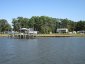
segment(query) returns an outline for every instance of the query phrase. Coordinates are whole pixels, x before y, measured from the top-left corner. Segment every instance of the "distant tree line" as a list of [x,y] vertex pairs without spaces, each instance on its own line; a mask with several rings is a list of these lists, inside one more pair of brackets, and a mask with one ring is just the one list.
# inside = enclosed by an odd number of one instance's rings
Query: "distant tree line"
[[[12,20],[13,30],[15,31],[19,31],[20,28],[35,28],[33,29],[40,32],[38,33],[42,33],[46,34],[52,32],[52,33],[56,33],[56,29],[59,28],[68,28],[69,31],[78,31],[85,30],[85,21],[80,21],[76,22],[68,19],[66,18],[67,19],[62,19],[54,18],[46,16],[32,16],[31,18],[27,18],[21,17],[13,18]],[[10,25],[7,21],[8,20],[2,19],[0,19],[0,32],[7,31],[7,30],[11,30],[11,26]]]

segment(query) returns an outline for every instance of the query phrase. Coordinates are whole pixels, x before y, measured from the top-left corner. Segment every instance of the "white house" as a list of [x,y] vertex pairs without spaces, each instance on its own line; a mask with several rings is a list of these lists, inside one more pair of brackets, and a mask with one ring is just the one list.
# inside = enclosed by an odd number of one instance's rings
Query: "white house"
[[77,31],[77,33],[84,34],[85,34],[85,31],[83,30],[81,31]]
[[30,29],[24,28],[20,28],[22,29],[19,29],[21,33],[25,33],[32,34],[37,34],[37,31],[34,31],[33,28],[28,28]]
[[68,29],[66,28],[58,28],[57,31],[57,33],[67,33],[68,31]]

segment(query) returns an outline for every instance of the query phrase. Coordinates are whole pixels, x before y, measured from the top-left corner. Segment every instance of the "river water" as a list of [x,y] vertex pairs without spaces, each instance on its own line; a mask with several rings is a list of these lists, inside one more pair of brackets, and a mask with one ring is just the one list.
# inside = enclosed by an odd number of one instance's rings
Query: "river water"
[[46,38],[30,39],[16,39],[4,38],[0,38],[0,64],[85,64],[85,38],[83,37],[59,37],[60,38],[56,37],[58,38],[52,37],[54,38]]

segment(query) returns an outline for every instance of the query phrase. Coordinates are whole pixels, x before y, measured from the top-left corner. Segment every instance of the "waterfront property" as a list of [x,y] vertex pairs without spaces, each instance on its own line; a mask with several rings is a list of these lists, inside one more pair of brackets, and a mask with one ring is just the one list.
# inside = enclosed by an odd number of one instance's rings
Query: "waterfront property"
[[20,31],[18,32],[25,34],[37,34],[37,31],[33,31],[35,30],[32,28],[26,29],[28,28],[22,28],[18,30]]
[[68,31],[68,29],[66,28],[58,28],[57,31],[57,33],[67,33]]
[[33,38],[37,35],[37,31],[34,31],[33,28],[28,28],[30,29],[25,28],[21,28],[20,27],[19,32],[15,33],[13,33],[12,32],[11,37],[22,39],[20,38],[26,39]]
[[84,34],[85,34],[85,33],[84,29],[83,31],[77,31],[77,33]]

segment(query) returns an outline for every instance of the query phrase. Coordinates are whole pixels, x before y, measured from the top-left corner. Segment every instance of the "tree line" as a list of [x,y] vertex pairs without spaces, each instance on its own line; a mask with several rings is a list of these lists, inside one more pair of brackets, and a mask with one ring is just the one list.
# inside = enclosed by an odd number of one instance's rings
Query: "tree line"
[[13,18],[12,20],[12,24],[13,28],[12,28],[6,19],[0,19],[0,32],[2,32],[6,31],[11,30],[11,29],[15,31],[19,31],[20,28],[35,28],[33,29],[40,32],[38,33],[42,33],[46,34],[52,32],[52,33],[56,33],[56,29],[59,28],[68,28],[69,31],[80,31],[85,30],[85,21],[79,20],[81,21],[76,22],[68,19],[66,18],[67,19],[62,19],[54,18],[46,16],[32,16],[31,18],[27,18],[21,17]]

